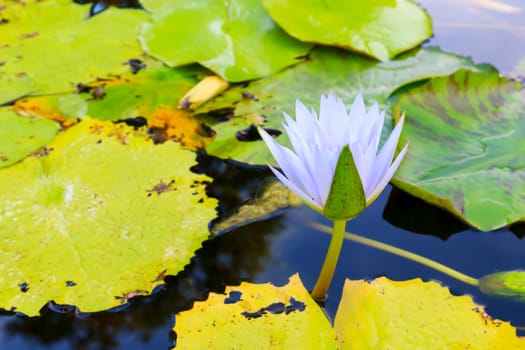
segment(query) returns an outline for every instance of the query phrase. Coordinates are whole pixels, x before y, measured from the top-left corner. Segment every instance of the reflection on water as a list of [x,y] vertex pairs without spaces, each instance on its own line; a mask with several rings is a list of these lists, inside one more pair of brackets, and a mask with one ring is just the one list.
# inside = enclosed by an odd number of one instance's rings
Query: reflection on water
[[[329,242],[329,237],[310,228],[308,224],[311,220],[327,224],[326,220],[305,206],[287,211],[280,216],[264,222],[249,225],[206,242],[186,270],[176,278],[168,277],[164,287],[151,296],[134,298],[126,309],[115,312],[96,313],[82,319],[70,314],[58,314],[44,307],[40,318],[28,318],[5,314],[0,315],[0,349],[7,349],[167,349],[173,343],[170,334],[176,312],[190,308],[195,300],[205,300],[209,291],[221,292],[226,284],[235,285],[244,280],[255,282],[270,282],[281,285],[287,282],[289,276],[298,272],[308,289],[313,286]],[[479,277],[498,271],[524,268],[525,240],[519,239],[525,232],[523,224],[489,233],[478,232],[467,227],[449,215],[398,191],[385,191],[376,202],[360,216],[348,224],[349,231],[409,250],[440,262],[473,276]],[[436,35],[430,43],[461,54],[473,55],[476,62],[489,62],[506,72],[511,72],[525,56],[525,13],[503,13],[473,5],[476,1],[424,0],[423,4],[434,18]],[[437,280],[450,287],[454,294],[469,294],[474,296],[476,302],[487,306],[486,310],[493,317],[510,321],[516,326],[525,326],[525,304],[503,300],[481,294],[478,290],[425,267],[396,256],[351,242],[345,242],[334,281],[329,291],[326,307],[328,315],[333,318],[335,314],[345,278],[368,279],[383,275],[396,280],[402,280],[420,277],[424,280]],[[257,181],[250,182],[241,170],[227,167],[233,164],[214,164],[214,170],[225,166],[229,175],[220,186],[209,189],[213,194],[239,201],[250,197],[258,185]],[[245,191],[241,193],[225,186],[228,182]],[[254,169],[254,177],[266,174],[266,170]],[[232,207],[223,202],[222,212],[231,212]],[[520,0],[506,1],[516,6],[524,6]],[[220,173],[210,174],[220,178]]]
[[430,44],[439,46],[448,51],[467,56],[472,56],[476,63],[490,63],[496,66],[502,73],[525,75],[525,8],[523,0],[480,1],[482,0],[420,0],[419,2],[430,14],[433,19],[434,37],[430,39]]

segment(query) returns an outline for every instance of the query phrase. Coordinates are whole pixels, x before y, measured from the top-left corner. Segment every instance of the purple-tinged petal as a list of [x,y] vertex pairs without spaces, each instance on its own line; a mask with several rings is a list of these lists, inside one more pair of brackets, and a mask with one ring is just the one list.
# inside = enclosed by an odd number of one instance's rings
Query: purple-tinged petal
[[408,149],[408,145],[407,143],[400,152],[392,164],[376,186],[371,192],[369,196],[367,196],[367,204],[372,202],[383,190],[390,181],[393,176],[397,170],[406,153]]

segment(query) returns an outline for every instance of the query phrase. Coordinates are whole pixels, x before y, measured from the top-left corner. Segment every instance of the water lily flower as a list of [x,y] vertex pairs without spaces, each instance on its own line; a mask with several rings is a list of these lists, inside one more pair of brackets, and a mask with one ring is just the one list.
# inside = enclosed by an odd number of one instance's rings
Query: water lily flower
[[327,96],[321,96],[319,118],[313,108],[310,112],[301,101],[296,101],[296,120],[284,113],[286,121],[283,125],[294,151],[278,144],[264,129],[259,128],[260,134],[283,172],[271,167],[273,172],[284,185],[304,199],[312,207],[322,213],[325,208],[339,158],[344,147],[348,145],[359,176],[367,206],[382,192],[396,171],[407,150],[406,145],[392,162],[404,121],[403,115],[380,151],[378,151],[384,120],[384,111],[380,111],[376,103],[367,112],[362,96],[358,94],[348,114],[342,101],[331,93]]
[[367,112],[362,96],[358,94],[348,114],[343,102],[331,93],[326,96],[321,96],[319,117],[314,109],[309,111],[302,102],[296,100],[296,116],[295,120],[285,113],[286,121],[283,125],[292,146],[293,150],[280,145],[262,128],[257,129],[283,172],[269,166],[273,172],[282,183],[305,200],[310,206],[330,219],[334,221],[333,232],[329,248],[317,282],[311,294],[314,299],[320,300],[324,299],[333,276],[344,237],[346,222],[357,215],[377,197],[387,185],[399,166],[407,150],[407,145],[394,157],[404,121],[403,115],[380,150],[379,146],[384,122],[384,111],[380,111],[376,103]]

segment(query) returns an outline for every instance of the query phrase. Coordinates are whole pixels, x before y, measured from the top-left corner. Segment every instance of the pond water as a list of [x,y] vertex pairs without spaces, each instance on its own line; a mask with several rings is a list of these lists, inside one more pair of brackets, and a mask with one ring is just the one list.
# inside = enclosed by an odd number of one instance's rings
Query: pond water
[[[280,285],[286,283],[289,276],[298,272],[308,289],[313,286],[328,246],[329,236],[312,229],[308,222],[329,223],[310,209],[304,206],[283,211],[269,220],[249,225],[215,238],[206,243],[187,269],[176,278],[168,277],[165,286],[152,296],[133,299],[126,308],[79,317],[72,314],[59,314],[44,306],[41,317],[29,318],[8,314],[0,314],[0,349],[166,349],[173,345],[172,329],[175,312],[191,307],[193,300],[204,300],[210,290],[220,292],[225,284],[237,284],[242,280],[257,282],[270,282]],[[525,268],[525,240],[521,239],[525,231],[522,225],[487,233],[470,229],[449,215],[420,201],[389,187],[372,206],[347,226],[348,231],[388,243],[436,260],[471,276],[479,277],[498,271]],[[519,61],[525,59],[525,12],[507,13],[480,6],[481,1],[450,1],[426,0],[421,3],[432,14],[436,34],[428,44],[435,45],[459,54],[472,55],[475,61],[492,63],[503,72],[520,73]],[[454,295],[470,294],[478,304],[486,305],[486,310],[492,317],[512,322],[514,326],[525,327],[525,303],[513,302],[483,295],[475,288],[428,268],[399,257],[351,242],[345,242],[339,263],[326,304],[327,314],[334,317],[345,278],[368,279],[384,275],[396,280],[419,278],[439,281],[450,288]],[[506,1],[508,5],[523,6],[521,1]]]

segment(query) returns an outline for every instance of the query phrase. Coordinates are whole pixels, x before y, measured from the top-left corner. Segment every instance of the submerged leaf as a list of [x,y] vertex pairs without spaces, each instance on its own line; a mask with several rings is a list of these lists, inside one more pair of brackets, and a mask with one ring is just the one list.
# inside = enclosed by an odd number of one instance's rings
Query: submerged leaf
[[419,279],[398,282],[382,277],[369,282],[361,280],[357,281],[346,280],[341,302],[338,309],[334,326],[341,345],[341,349],[472,349],[520,349],[525,347],[525,340],[516,336],[516,331],[509,323],[490,318],[484,311],[482,306],[477,306],[469,296],[454,296],[445,288],[434,282],[423,282]]
[[525,93],[520,84],[501,77],[496,73],[478,73],[461,70],[449,77],[437,78],[399,97],[399,109],[406,112],[407,117],[400,143],[409,142],[411,146],[402,165],[394,178],[394,183],[402,189],[415,196],[446,209],[476,228],[488,231],[519,221],[525,221]]
[[191,173],[189,169],[194,163],[195,154],[181,149],[175,142],[156,145],[135,134],[132,128],[119,124],[89,120],[85,120],[60,134],[47,146],[49,151],[39,157],[30,157],[15,165],[0,170],[0,262],[0,307],[36,316],[41,307],[51,300],[58,304],[74,305],[86,312],[103,310],[120,305],[133,295],[149,293],[154,287],[163,282],[159,275],[178,273],[189,262],[195,251],[209,235],[208,222],[215,217],[216,200],[207,198],[204,189],[208,177]]
[[299,206],[303,204],[303,200],[298,196],[287,188],[279,181],[269,180],[271,181],[263,186],[255,199],[249,201],[238,208],[235,213],[213,224],[212,231],[215,234],[223,233],[253,222],[269,218],[273,214],[280,209],[292,206]]
[[282,287],[277,287],[270,284],[252,284],[244,282],[238,287],[227,286],[225,294],[211,293],[206,301],[196,302],[191,310],[182,312],[177,315],[174,330],[177,336],[177,349],[313,349],[336,349],[337,345],[334,332],[328,320],[302,284],[297,274],[290,278],[289,283]]
[[304,41],[336,46],[353,50],[381,60],[387,60],[418,45],[432,35],[432,28],[430,16],[414,2],[407,0],[395,0],[391,1],[379,0],[334,0],[329,2],[313,0],[263,0],[263,4],[275,21],[292,36]]

